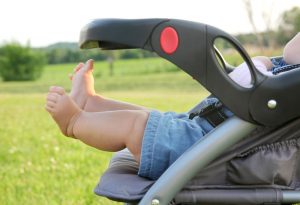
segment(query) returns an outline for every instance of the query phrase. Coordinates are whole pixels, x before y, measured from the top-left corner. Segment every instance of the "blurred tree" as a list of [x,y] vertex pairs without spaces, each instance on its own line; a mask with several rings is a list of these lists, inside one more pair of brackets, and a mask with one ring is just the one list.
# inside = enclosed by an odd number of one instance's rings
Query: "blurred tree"
[[274,47],[276,43],[274,40],[274,32],[272,29],[273,9],[275,4],[274,0],[270,1],[262,0],[258,2],[262,5],[260,5],[261,18],[260,19],[264,24],[263,32],[259,32],[257,26],[258,22],[254,20],[255,12],[257,9],[252,5],[253,1],[249,0],[243,0],[248,17],[250,23],[252,27],[254,35],[255,35],[257,40],[256,44],[260,47],[261,51],[263,52],[264,47]]
[[300,7],[295,7],[291,9],[287,11],[286,11],[281,15],[281,19],[278,27],[277,38],[276,37],[277,42],[278,42],[283,45],[287,43],[293,36],[299,32],[300,32]]
[[244,3],[245,7],[248,17],[250,23],[252,27],[254,33],[257,39],[258,46],[262,49],[263,47],[263,39],[262,37],[258,31],[257,27],[254,20],[254,13],[253,9],[254,10],[252,6],[251,0],[244,0]]
[[0,73],[4,81],[23,81],[34,80],[40,77],[42,73],[46,60],[45,56],[43,52],[38,52],[31,49],[29,45],[22,47],[19,43],[13,42],[14,43],[9,43],[5,45],[0,48]]
[[115,51],[111,50],[108,50],[106,51],[107,55],[107,61],[109,66],[109,70],[110,76],[113,76],[114,74],[114,63],[117,58],[117,53]]
[[56,43],[40,49],[40,51],[44,51],[46,54],[49,65],[50,64],[70,63],[70,62],[74,63],[82,61],[84,62],[88,59],[93,59],[97,61],[103,61],[109,59],[107,58],[112,58],[113,60],[122,59],[144,58],[153,57],[158,57],[154,52],[150,52],[145,50],[139,49],[118,50],[108,51],[98,49],[80,50],[78,47],[77,43],[61,42],[63,43]]
[[137,58],[141,58],[143,57],[143,53],[136,49],[127,49],[129,50],[125,50],[120,53],[120,58],[123,59],[130,59]]

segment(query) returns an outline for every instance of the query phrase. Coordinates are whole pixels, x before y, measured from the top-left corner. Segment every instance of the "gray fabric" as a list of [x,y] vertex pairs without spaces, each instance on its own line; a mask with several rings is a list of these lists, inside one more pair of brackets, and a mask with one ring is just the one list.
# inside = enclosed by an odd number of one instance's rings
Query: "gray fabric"
[[154,182],[138,176],[137,174],[138,170],[138,164],[133,158],[130,152],[126,149],[115,154],[110,163],[109,168],[102,176],[98,184],[94,190],[95,193],[101,196],[104,196],[112,199],[118,201],[135,202],[142,198],[143,196],[151,186]]
[[[299,150],[300,140],[291,140],[274,143],[270,145],[263,145],[255,148],[245,153],[239,155],[233,159],[228,162],[227,167],[227,180],[235,184],[254,185],[276,184],[284,186],[288,186],[292,183],[293,175],[295,171],[294,169],[297,159],[299,155]],[[260,162],[260,166],[257,166],[257,162]]]
[[[194,203],[197,198],[194,193],[207,189],[254,189],[300,190],[300,165],[299,161],[300,139],[300,118],[279,128],[272,128],[260,127],[256,130],[244,140],[234,146],[203,170],[192,180],[185,186],[181,193],[176,196],[176,202],[186,201],[189,197]],[[137,176],[138,166],[128,151],[125,150],[117,154],[112,160],[109,168],[102,177],[100,182],[95,189],[96,194],[110,198],[127,202],[134,201],[139,201],[154,182]]]

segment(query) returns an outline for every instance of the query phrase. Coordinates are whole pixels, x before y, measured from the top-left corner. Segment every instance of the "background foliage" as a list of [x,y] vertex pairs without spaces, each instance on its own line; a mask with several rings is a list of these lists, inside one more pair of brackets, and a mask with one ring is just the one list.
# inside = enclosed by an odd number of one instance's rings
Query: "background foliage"
[[[44,108],[46,94],[50,85],[61,85],[69,92],[71,83],[67,74],[72,71],[76,63],[47,65],[40,79],[35,81],[17,82],[0,82],[0,182],[0,205],[7,205],[100,205],[118,204],[96,195],[92,192],[100,177],[108,166],[112,153],[102,152],[86,145],[77,140],[64,137],[54,122]],[[176,68],[170,63],[160,58],[150,58],[146,59],[136,59],[120,60],[115,63],[115,75],[110,77],[108,64],[106,61],[96,62],[94,71],[96,91],[104,96],[165,111],[170,110],[181,112],[189,109],[208,94],[199,84],[190,77]]]
[[22,81],[35,80],[41,76],[43,69],[43,67],[46,63],[46,59],[44,53],[38,52],[33,50],[28,46],[24,47],[17,43],[11,43],[7,44],[0,48],[0,73],[4,81]]
[[[283,12],[280,18],[276,27],[272,30],[259,33],[262,39],[263,43],[264,50],[272,50],[275,48],[283,47],[294,35],[300,31],[300,7],[295,7],[290,10]],[[73,62],[84,61],[90,58],[97,60],[106,60],[112,55],[109,52],[96,49],[92,50],[79,50],[77,43],[58,43],[52,45],[45,48],[40,48],[41,51],[45,52],[48,60],[48,64],[52,64]],[[146,58],[149,57],[156,57],[155,54],[144,50],[131,49],[127,50],[122,50],[112,51],[114,60],[119,59]],[[252,33],[247,33],[245,34],[237,34],[236,36],[239,41],[246,47],[248,46],[253,47],[258,47],[258,40],[256,34]],[[220,46],[225,48],[229,46],[224,41],[224,45]]]

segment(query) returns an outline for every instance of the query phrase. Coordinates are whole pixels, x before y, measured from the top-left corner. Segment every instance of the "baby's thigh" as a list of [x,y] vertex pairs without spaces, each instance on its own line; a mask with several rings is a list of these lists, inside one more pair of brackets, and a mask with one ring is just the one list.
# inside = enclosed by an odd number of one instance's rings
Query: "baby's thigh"
[[172,112],[162,113],[155,111],[150,113],[149,119],[146,127],[143,140],[142,147],[140,166],[139,175],[145,177],[153,179],[157,178],[179,157],[189,148],[197,141],[207,133],[205,129],[203,129],[204,123],[205,121],[190,120],[188,114],[177,114]]

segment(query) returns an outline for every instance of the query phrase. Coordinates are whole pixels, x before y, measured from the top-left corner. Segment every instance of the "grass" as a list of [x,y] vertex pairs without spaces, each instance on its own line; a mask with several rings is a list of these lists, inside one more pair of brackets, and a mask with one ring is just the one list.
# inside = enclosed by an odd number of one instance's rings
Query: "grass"
[[[61,85],[70,90],[70,82],[67,78],[67,74],[76,64],[47,66],[41,79],[34,82],[0,82],[0,182],[0,205],[7,205],[23,204],[28,205],[55,205],[66,204],[70,205],[103,204],[118,204],[93,194],[93,189],[101,175],[105,170],[112,154],[93,149],[75,140],[62,136],[54,123],[44,109],[45,96],[50,85]],[[148,59],[146,60],[128,60],[115,63],[115,75],[110,77],[106,62],[97,62],[95,66],[96,86],[97,91],[109,97],[163,110],[186,111],[207,95],[208,93],[188,76],[182,72],[178,72],[178,69],[165,61],[160,59]]]

